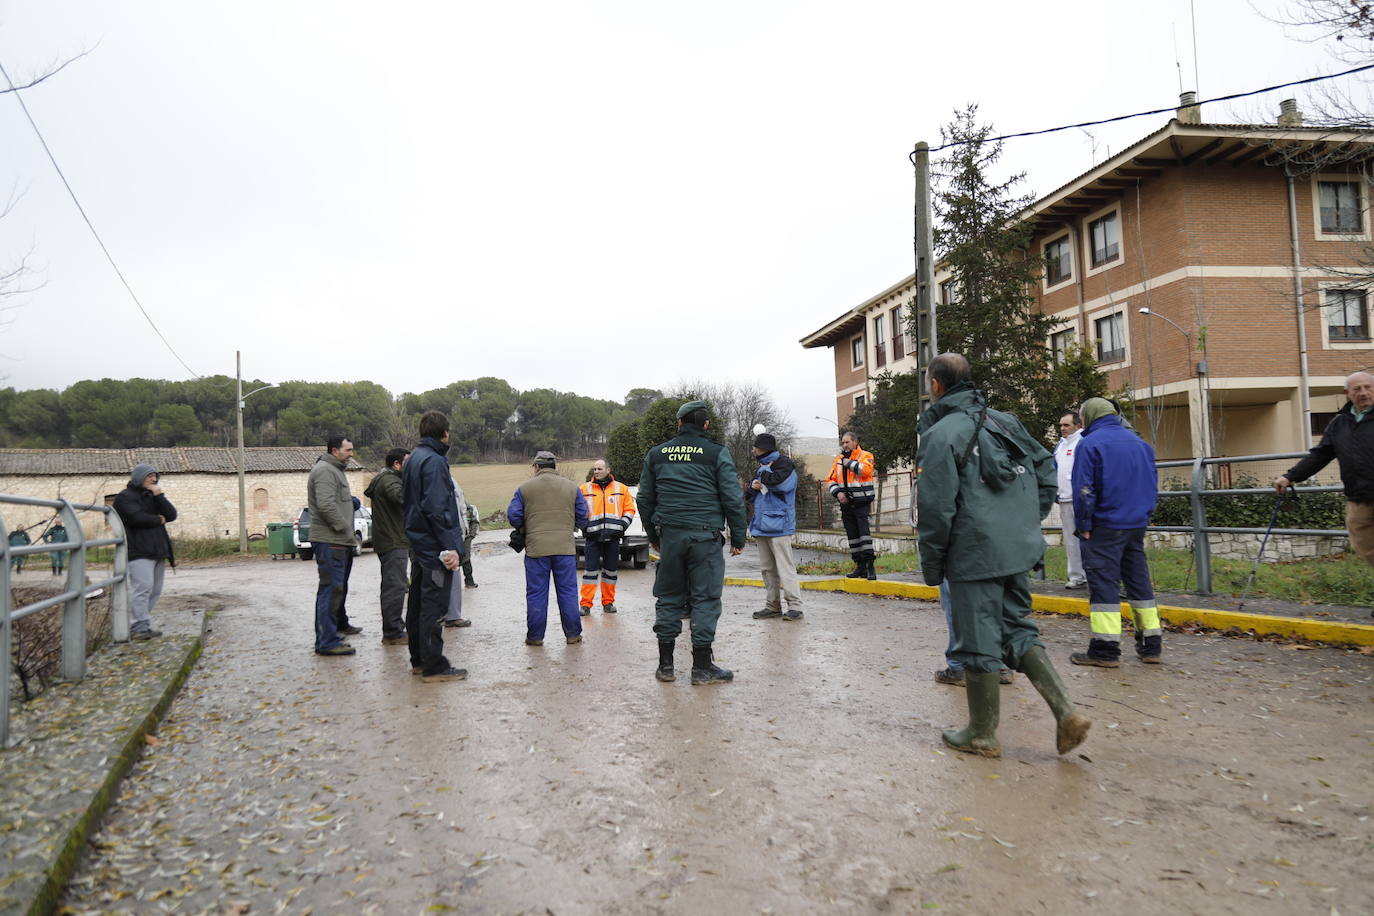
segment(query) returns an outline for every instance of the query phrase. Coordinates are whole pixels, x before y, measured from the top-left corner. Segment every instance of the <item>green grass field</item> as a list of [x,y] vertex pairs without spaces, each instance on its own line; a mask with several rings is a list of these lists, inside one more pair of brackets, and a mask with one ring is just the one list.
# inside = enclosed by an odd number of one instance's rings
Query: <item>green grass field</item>
[[[504,512],[515,490],[532,475],[533,470],[529,463],[515,464],[488,464],[458,465],[453,468],[454,479],[462,489],[468,502],[476,504],[484,520],[499,510]],[[591,468],[593,460],[572,460],[565,462],[560,462],[557,469],[560,474],[579,484],[584,481]]]

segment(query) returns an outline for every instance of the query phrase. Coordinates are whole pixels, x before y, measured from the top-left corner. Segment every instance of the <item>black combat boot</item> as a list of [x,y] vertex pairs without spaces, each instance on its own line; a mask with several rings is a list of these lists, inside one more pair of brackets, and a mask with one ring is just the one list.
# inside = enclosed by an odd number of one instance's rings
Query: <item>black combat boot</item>
[[691,673],[691,684],[698,685],[727,682],[733,680],[733,672],[714,665],[712,645],[698,646],[694,645],[692,649],[693,657],[693,665]]
[[675,678],[673,659],[675,641],[660,641],[659,646],[660,661],[655,676],[660,682],[673,682]]
[[860,557],[854,557],[855,569],[845,577],[859,579],[866,578],[866,568],[864,559]]
[[866,578],[869,580],[877,580],[877,575],[875,567],[875,557],[868,557],[865,562],[865,568]]

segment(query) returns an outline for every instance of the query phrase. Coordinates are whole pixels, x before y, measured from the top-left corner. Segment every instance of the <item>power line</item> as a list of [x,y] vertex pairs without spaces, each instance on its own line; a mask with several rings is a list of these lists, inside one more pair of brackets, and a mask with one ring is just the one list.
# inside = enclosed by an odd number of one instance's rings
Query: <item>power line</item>
[[45,152],[85,223],[121,282],[145,319],[170,353],[192,376],[198,379],[203,378],[183,360],[157,326],[141,302],[110,253],[66,178],[28,109],[5,69],[0,64],[0,75],[3,75],[14,97],[20,106]]
[[[928,152],[932,153],[972,143],[993,142],[1016,138],[1042,135],[1072,129],[1083,128],[1175,111],[1179,106],[1175,104],[1168,107],[1043,129],[1020,132],[977,140],[960,140],[929,148]],[[1196,102],[1196,106],[1248,97],[1280,89],[1323,81],[1374,69],[1374,63],[1340,72],[1297,80],[1248,91],[1221,96]],[[914,163],[914,152],[908,158]]]

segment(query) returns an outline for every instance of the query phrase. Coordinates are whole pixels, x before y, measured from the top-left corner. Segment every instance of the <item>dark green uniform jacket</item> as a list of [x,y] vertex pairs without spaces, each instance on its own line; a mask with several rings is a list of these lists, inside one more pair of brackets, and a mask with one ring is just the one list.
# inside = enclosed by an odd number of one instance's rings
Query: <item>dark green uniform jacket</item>
[[636,501],[645,530],[653,544],[659,544],[658,529],[665,526],[687,529],[719,530],[728,522],[732,547],[742,548],[746,545],[747,525],[745,505],[735,465],[727,448],[708,439],[701,427],[684,424],[678,437],[648,450],[644,461]]
[[401,473],[391,468],[386,468],[369,483],[363,494],[372,501],[373,519],[373,544],[375,552],[379,554],[398,549],[409,549],[409,542],[405,532],[402,501]]
[[[1040,525],[1056,499],[1057,483],[1052,455],[1011,414],[986,408],[985,397],[966,383],[956,385],[922,415],[918,428],[920,439],[917,455],[919,552],[926,583],[934,585],[944,580],[971,581],[1024,573],[1040,561],[1046,548]],[[980,415],[986,409],[986,418],[974,449],[969,449]]]

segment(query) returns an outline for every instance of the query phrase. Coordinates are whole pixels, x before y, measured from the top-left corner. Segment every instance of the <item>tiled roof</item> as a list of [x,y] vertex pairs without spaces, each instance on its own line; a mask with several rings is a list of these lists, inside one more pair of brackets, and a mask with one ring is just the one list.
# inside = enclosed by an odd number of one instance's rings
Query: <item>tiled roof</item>
[[[233,474],[237,472],[237,449],[223,448],[188,447],[182,448],[96,449],[0,449],[0,475],[18,475],[33,476],[87,474],[123,475],[140,463],[152,464],[161,474],[200,473]],[[323,451],[310,447],[245,448],[245,471],[250,472],[308,472]],[[351,459],[347,470],[367,470],[364,466]]]

